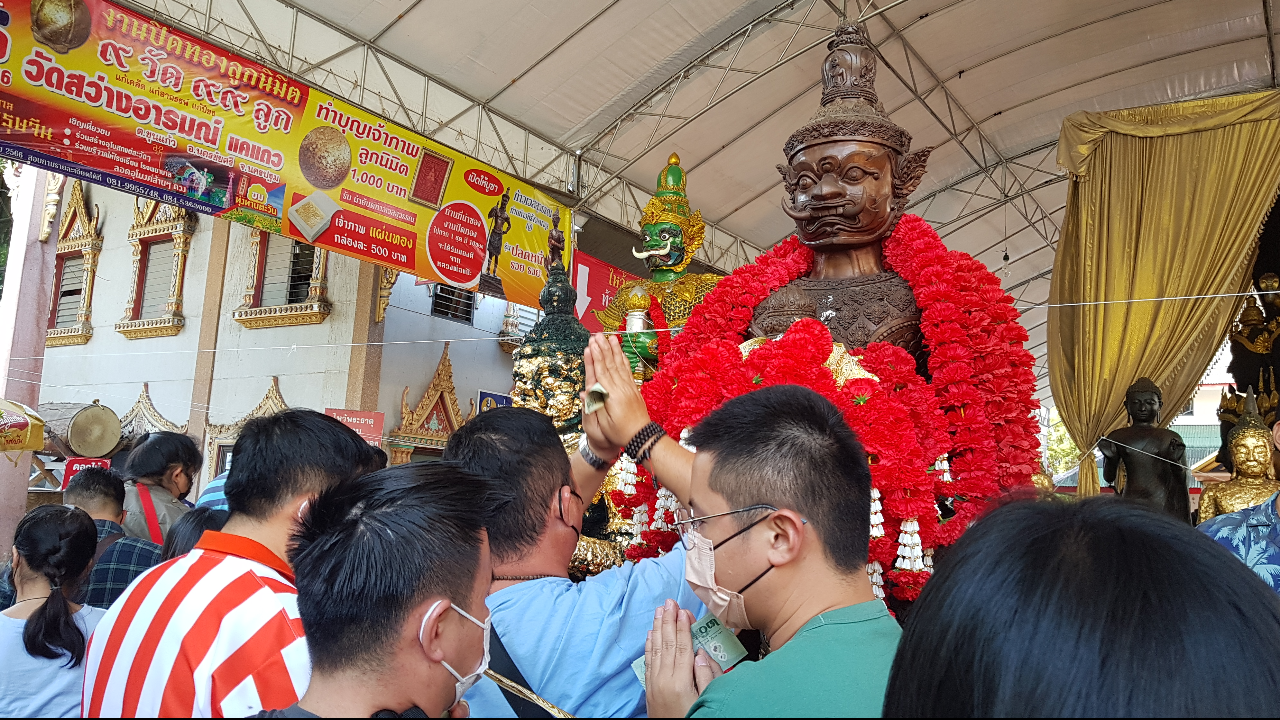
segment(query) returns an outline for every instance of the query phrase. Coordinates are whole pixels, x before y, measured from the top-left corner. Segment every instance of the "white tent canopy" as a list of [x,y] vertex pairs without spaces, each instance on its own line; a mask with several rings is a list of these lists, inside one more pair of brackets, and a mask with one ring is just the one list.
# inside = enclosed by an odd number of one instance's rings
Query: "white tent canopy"
[[1046,300],[1067,186],[1055,163],[1055,145],[1062,118],[1078,110],[1103,110],[1243,92],[1276,85],[1270,0],[776,0],[310,0],[131,0],[127,3],[186,27],[528,179],[574,192],[584,209],[633,226],[669,153],[678,152],[688,173],[690,201],[712,225],[701,259],[729,271],[790,233],[792,222],[779,210],[781,146],[819,105],[820,66],[840,13],[863,18],[882,58],[876,88],[894,120],[914,135],[913,147],[937,146],[911,210],[931,221],[951,248],[970,252],[998,273],[1022,307],[1040,384],[1039,398],[1051,402],[1045,362]]

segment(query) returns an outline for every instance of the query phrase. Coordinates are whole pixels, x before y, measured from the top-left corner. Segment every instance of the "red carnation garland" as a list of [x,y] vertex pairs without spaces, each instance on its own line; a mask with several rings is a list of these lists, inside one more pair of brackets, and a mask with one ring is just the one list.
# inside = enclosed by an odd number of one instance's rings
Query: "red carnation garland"
[[[881,342],[850,350],[879,381],[854,379],[838,389],[824,363],[832,348],[829,331],[814,319],[797,322],[780,339],[762,346],[743,359],[739,347],[759,302],[810,270],[813,254],[793,236],[719,282],[697,307],[663,358],[658,372],[642,389],[652,417],[676,438],[728,399],[771,384],[799,384],[812,388],[834,402],[861,439],[872,461],[873,484],[882,496],[885,536],[872,539],[870,558],[891,569],[904,521],[916,518],[924,551],[954,542],[995,496],[1012,487],[1028,484],[1036,466],[1038,446],[1031,354],[1021,347],[1027,337],[1009,297],[986,267],[966,254],[947,250],[932,228],[917,216],[905,215],[884,245],[886,265],[907,280],[922,311],[921,328],[929,353],[930,383],[916,373],[915,361],[905,350]],[[893,568],[884,574],[897,598],[915,599],[930,573]],[[957,514],[948,521],[938,519],[937,499],[950,498]],[[931,468],[940,457],[950,460],[948,474]],[[914,427],[914,436],[902,436],[904,427]]]

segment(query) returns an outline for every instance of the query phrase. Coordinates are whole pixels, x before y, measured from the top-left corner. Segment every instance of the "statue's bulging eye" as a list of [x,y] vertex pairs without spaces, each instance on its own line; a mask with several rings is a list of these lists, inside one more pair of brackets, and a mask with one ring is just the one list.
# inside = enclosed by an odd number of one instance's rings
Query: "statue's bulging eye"
[[803,191],[811,188],[817,183],[812,176],[805,174],[799,177],[797,184],[798,189]]
[[859,182],[867,176],[866,172],[860,168],[855,166],[856,167],[851,167],[844,172],[844,180],[852,182]]

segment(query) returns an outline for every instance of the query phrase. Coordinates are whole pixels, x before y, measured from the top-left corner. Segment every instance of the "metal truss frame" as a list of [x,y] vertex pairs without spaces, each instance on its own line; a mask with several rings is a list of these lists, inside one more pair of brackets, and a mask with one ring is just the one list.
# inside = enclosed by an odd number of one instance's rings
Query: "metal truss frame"
[[[1029,189],[1024,179],[1007,167],[1008,161],[937,74],[887,16],[881,15],[880,19],[890,31],[889,38],[873,44],[882,63],[898,80],[972,162],[986,180],[979,186],[988,186],[997,194],[996,203],[1012,205],[1028,226],[1051,248],[1055,246],[1059,228]],[[892,43],[898,44],[906,66],[901,69],[887,58],[884,52]],[[876,9],[875,0],[869,0],[867,8]]]
[[[405,13],[367,41],[288,0],[119,0],[124,5],[283,72],[379,115],[473,156],[513,175],[572,194],[576,154],[493,109],[487,101],[476,99],[409,62],[374,45]],[[299,32],[310,37],[313,42],[299,42]],[[263,32],[264,27],[276,30],[272,35]],[[323,55],[311,50],[322,46]]]
[[[648,193],[622,176],[625,171],[680,130],[747,87],[829,39],[832,29],[808,23],[809,15],[827,0],[787,0],[777,5],[692,62],[622,114],[587,143],[581,152],[579,208],[604,213],[629,226],[623,208],[633,211],[637,219],[642,208],[636,196],[637,189],[647,199]],[[726,217],[707,222],[707,236],[696,257],[721,270],[728,271],[755,259],[762,249],[720,226]],[[739,53],[752,36],[761,30],[778,25],[793,26],[791,37],[776,61],[765,69],[753,70],[737,63]],[[719,77],[705,106],[687,117],[670,113],[671,106],[682,85],[696,73],[719,73]],[[655,118],[652,129],[643,149],[626,158],[611,153],[614,141],[634,123]],[[794,52],[790,51],[800,31],[805,28],[822,31],[822,38]],[[742,133],[739,138],[766,120],[766,115]],[[663,127],[666,121],[675,121],[675,126]],[[692,171],[703,160],[687,169]]]

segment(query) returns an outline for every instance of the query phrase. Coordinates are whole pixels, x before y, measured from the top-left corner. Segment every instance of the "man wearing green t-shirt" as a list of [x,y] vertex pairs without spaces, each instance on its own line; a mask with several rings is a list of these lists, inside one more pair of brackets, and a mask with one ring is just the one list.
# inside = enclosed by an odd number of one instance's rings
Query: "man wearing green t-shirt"
[[688,441],[695,447],[689,508],[676,517],[687,550],[686,577],[706,606],[728,627],[760,629],[772,651],[758,662],[743,662],[724,675],[703,650],[693,653],[690,629],[694,617],[671,601],[657,609],[646,649],[647,707],[650,717],[880,716],[890,670],[901,632],[882,601],[876,600],[865,568],[868,550],[871,482],[865,452],[835,406],[816,392],[797,386],[775,386],[734,398],[695,427]]

